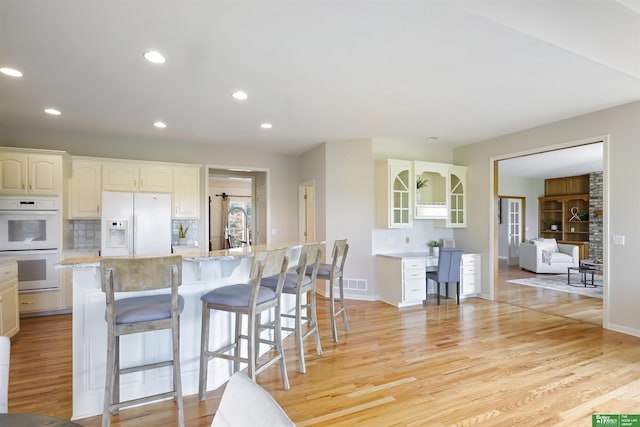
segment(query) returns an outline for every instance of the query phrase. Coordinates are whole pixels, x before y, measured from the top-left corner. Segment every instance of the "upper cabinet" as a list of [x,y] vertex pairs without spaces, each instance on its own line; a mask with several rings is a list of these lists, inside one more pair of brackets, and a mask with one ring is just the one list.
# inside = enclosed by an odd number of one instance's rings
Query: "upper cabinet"
[[62,168],[62,156],[54,154],[41,154],[7,151],[1,150],[0,155],[0,194],[9,195],[54,196],[61,196]]
[[447,179],[449,174],[450,164],[416,161],[413,164],[416,177],[415,219],[443,219],[447,217]]
[[148,165],[140,166],[136,164],[124,163],[115,163],[105,162],[102,166],[102,189],[107,191],[158,192],[172,192],[172,167],[163,165]]
[[413,162],[411,161],[389,159],[377,162],[376,169],[377,213],[376,218],[378,227],[383,228],[407,228],[412,227],[414,190],[415,186],[413,176]]
[[93,160],[82,160],[74,159],[71,168],[70,186],[69,209],[70,218],[95,219],[100,219],[101,215],[100,204],[101,206],[101,163]]
[[172,195],[173,211],[173,219],[195,219],[199,218],[200,200],[200,167],[194,166],[181,166],[173,168],[173,191]]
[[415,219],[436,219],[435,225],[441,227],[455,228],[466,227],[466,167],[442,163],[414,161],[414,172],[416,176],[416,188]]
[[467,198],[466,189],[466,178],[467,168],[463,166],[450,165],[449,172],[447,179],[448,214],[445,221],[444,226],[450,228],[461,228],[466,227],[466,202]]

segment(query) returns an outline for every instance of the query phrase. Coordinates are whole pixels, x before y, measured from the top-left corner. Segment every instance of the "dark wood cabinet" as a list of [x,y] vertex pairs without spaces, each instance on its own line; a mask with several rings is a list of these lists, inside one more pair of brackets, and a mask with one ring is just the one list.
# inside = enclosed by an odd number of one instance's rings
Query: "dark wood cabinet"
[[589,248],[589,220],[588,216],[589,208],[589,175],[576,176],[550,179],[545,179],[545,196],[539,198],[539,236],[546,238],[554,238],[560,243],[574,244],[579,246],[581,259],[588,258]]

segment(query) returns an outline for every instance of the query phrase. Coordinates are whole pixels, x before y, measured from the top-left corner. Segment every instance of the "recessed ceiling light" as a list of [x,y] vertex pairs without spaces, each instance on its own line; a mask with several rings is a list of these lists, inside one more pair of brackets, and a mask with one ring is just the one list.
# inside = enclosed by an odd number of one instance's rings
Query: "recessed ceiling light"
[[0,72],[1,72],[6,75],[14,77],[22,77],[23,75],[23,73],[18,70],[6,67],[2,67],[4,68],[0,68]]
[[166,59],[163,55],[156,51],[148,51],[143,54],[144,58],[153,63],[160,64],[166,63]]
[[438,137],[436,136],[430,136],[425,138],[427,139],[425,140],[429,141],[433,141],[438,140]]
[[260,125],[261,128],[266,129],[270,129],[272,128],[272,124],[270,123],[265,122]]
[[155,123],[154,121],[154,126],[158,128],[166,128],[167,126],[164,122],[160,121],[156,121]]
[[238,100],[246,100],[248,97],[247,93],[241,90],[239,90],[232,93],[233,98],[237,99]]
[[58,110],[54,108],[46,108],[45,107],[44,112],[48,114],[57,116],[61,115],[61,112]]

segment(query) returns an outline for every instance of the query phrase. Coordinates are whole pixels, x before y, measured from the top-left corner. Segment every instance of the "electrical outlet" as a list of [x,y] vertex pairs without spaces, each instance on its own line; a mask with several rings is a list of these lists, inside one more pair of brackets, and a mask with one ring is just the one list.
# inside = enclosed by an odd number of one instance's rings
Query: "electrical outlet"
[[405,236],[405,242],[406,244],[410,244],[410,236]]

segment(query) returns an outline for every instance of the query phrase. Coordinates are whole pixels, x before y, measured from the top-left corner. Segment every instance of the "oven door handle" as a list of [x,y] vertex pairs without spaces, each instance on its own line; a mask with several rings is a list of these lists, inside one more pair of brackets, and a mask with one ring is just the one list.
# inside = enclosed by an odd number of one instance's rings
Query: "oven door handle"
[[22,216],[27,215],[56,215],[60,212],[57,210],[43,210],[45,211],[39,210],[0,210],[0,216],[5,215],[18,215]]

